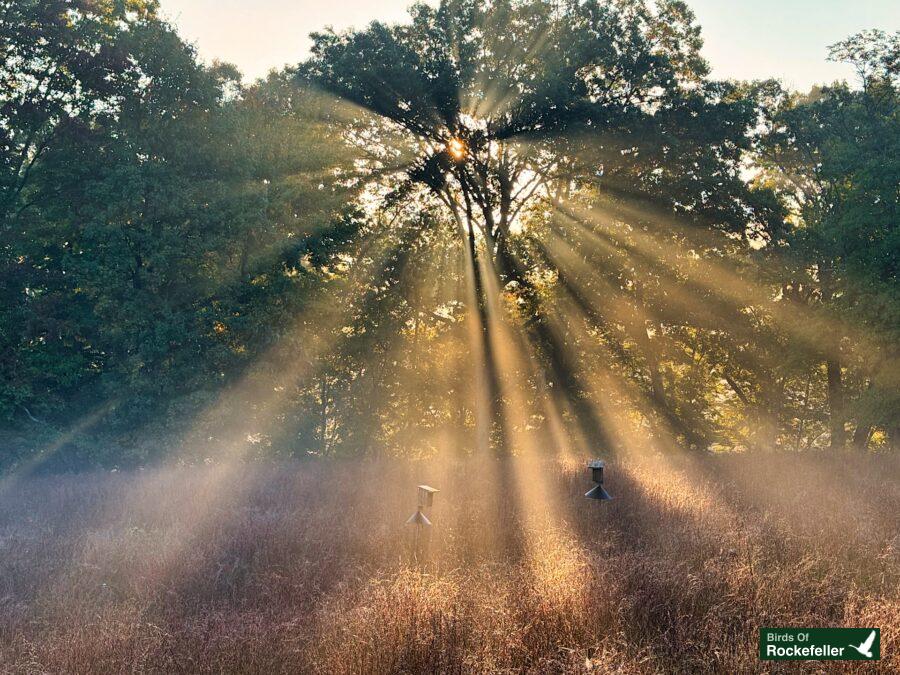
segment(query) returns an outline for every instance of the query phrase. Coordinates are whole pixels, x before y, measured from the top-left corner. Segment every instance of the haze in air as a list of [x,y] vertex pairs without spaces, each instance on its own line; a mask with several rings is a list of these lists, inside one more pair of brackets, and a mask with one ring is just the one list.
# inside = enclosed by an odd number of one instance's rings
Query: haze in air
[[0,669],[5,672],[638,673],[745,673],[780,667],[761,657],[761,628],[854,628],[854,661],[801,663],[815,670],[895,672],[900,614],[900,410],[898,240],[900,16],[888,4],[869,3],[851,15],[836,5],[734,8],[675,0],[448,0],[431,4],[329,7],[231,2],[214,7],[171,0],[0,0]]

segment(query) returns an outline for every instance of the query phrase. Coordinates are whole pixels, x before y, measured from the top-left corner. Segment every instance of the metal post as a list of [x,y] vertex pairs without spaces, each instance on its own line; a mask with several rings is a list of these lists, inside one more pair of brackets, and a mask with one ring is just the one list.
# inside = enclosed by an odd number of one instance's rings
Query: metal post
[[417,488],[417,511],[405,522],[409,525],[415,525],[413,556],[414,561],[417,565],[425,557],[420,549],[420,546],[423,539],[421,529],[423,527],[431,527],[431,522],[425,514],[424,510],[432,505],[434,496],[439,490],[426,485],[419,485]]

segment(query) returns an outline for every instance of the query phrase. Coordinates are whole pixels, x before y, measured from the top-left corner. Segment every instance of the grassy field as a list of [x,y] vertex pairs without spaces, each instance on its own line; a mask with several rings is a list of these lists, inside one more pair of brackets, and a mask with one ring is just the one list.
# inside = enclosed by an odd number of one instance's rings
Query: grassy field
[[[718,673],[822,671],[900,672],[900,465],[895,457],[833,458],[774,456],[663,459],[655,457],[610,463],[607,487],[616,500],[602,504],[581,497],[592,484],[582,464],[517,459],[474,461],[311,461],[292,464],[173,467],[131,472],[8,479],[0,485],[0,667],[3,672],[476,672]],[[883,659],[879,664],[773,663],[756,659],[758,626],[881,626]],[[427,562],[410,564],[411,531],[403,523],[415,508],[415,486],[421,481],[442,489],[429,515],[434,523]]]

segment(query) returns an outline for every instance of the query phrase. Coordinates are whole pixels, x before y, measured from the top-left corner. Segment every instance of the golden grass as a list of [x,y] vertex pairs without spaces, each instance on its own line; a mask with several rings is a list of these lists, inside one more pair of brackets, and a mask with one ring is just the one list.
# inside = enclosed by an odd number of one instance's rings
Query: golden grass
[[[514,479],[517,459],[422,461],[322,461],[272,465],[248,464],[223,476],[208,466],[26,479],[0,496],[0,672],[183,672],[440,673],[523,672],[667,673],[788,671],[897,672],[900,619],[900,470],[896,459],[783,456],[651,457],[610,463],[608,488],[616,500],[597,504],[581,497],[590,484],[587,470],[568,470],[552,460],[539,467],[541,486],[555,506],[543,511],[510,490],[528,489],[527,480]],[[883,660],[877,664],[830,663],[774,664],[756,659],[758,626],[881,626]],[[402,525],[415,506],[415,484],[429,481],[441,489],[434,507],[429,563],[410,564],[410,532]],[[204,512],[202,528],[191,521],[194,507]],[[215,500],[203,491],[215,484]]]

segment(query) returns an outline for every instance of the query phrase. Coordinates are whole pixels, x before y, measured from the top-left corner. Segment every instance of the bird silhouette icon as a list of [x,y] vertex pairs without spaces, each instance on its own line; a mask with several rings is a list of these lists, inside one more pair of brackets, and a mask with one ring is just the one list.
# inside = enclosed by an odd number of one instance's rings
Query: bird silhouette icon
[[876,631],[872,630],[867,639],[858,646],[851,644],[850,647],[858,651],[859,653],[868,658],[872,658],[871,648],[874,642],[876,635]]

